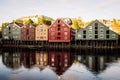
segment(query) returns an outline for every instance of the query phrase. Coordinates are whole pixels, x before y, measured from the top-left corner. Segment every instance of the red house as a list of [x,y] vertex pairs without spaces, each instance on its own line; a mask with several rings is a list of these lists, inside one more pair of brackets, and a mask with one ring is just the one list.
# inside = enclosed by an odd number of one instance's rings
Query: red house
[[23,26],[21,30],[21,40],[26,41],[31,41],[35,40],[35,26],[32,25],[32,24],[28,24],[30,25]]
[[[65,20],[62,19],[58,19],[49,27],[49,42],[69,42],[74,39],[74,35],[75,34],[74,31],[71,27]],[[70,21],[67,21],[70,22]],[[69,19],[69,20],[71,20]]]

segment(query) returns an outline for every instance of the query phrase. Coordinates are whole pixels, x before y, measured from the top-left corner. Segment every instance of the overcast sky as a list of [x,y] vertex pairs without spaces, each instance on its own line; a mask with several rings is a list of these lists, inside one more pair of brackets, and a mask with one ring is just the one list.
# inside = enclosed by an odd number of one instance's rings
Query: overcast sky
[[45,15],[51,17],[55,19],[59,17],[69,17],[71,18],[76,17],[80,17],[85,21],[87,21],[93,19],[105,19],[120,18],[120,0],[0,0],[0,24],[4,22],[11,21],[11,20],[25,16],[36,15]]

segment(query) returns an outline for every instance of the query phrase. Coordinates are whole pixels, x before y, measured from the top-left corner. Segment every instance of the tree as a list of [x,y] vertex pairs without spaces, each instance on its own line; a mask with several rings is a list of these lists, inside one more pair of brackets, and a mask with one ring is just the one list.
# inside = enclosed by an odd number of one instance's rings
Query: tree
[[24,21],[20,19],[15,19],[17,20],[13,20],[13,22],[22,23],[22,25]]
[[10,23],[8,22],[4,22],[6,23],[2,23],[2,29],[8,25]]
[[33,20],[31,19],[26,20],[24,21],[24,25],[33,24],[34,24]]
[[113,30],[119,34],[120,34],[120,26],[119,22],[115,19],[114,18],[112,23],[113,25],[115,30]]
[[72,19],[72,28],[76,30],[80,29],[79,28],[78,22],[76,20]]
[[40,16],[42,17],[38,17],[38,24],[42,24],[51,25],[52,21],[53,20],[44,16]]

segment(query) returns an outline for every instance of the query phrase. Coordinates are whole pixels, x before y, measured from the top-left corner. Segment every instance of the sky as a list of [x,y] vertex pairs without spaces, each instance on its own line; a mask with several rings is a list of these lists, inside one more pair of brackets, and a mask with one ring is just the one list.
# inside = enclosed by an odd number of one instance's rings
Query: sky
[[19,18],[24,16],[39,15],[44,15],[50,17],[52,17],[54,19],[61,17],[66,17],[75,18],[80,17],[84,20],[82,21],[87,21],[97,19],[114,19],[112,18],[120,19],[120,0],[0,0],[0,24],[2,24],[4,22],[9,22],[13,20],[14,19]]

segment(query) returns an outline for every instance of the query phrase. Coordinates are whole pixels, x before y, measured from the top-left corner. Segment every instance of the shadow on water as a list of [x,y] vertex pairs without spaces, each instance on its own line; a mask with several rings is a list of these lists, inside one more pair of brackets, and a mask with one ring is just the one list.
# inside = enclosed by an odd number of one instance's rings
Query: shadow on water
[[[29,77],[30,79],[31,75],[30,77],[31,74],[24,76],[23,75],[27,73],[34,73],[35,74],[33,78],[31,79],[41,80],[40,76],[43,77],[42,80],[47,80],[46,78],[47,76],[51,76],[51,79],[49,80],[55,80],[59,78],[65,80],[81,80],[79,79],[85,80],[96,80],[101,79],[105,80],[104,73],[109,69],[109,65],[113,65],[113,63],[117,64],[117,66],[120,65],[120,57],[119,50],[117,49],[79,49],[75,50],[67,49],[69,50],[51,49],[43,49],[35,50],[16,48],[2,48],[4,49],[0,49],[1,53],[1,59],[0,66],[1,64],[0,70],[2,70],[4,74],[0,73],[0,80],[2,79],[11,80],[10,78],[14,79],[13,78],[17,79],[23,77]],[[8,79],[2,77],[1,75],[4,75],[4,77],[8,77]],[[15,74],[17,74],[13,77],[10,76],[13,75],[13,73]],[[29,78],[24,78],[23,80],[27,79]],[[16,78],[15,76],[20,76]],[[39,73],[39,76],[36,76],[38,75]],[[45,71],[46,69],[46,73]],[[76,73],[78,74],[75,74]],[[91,76],[91,79],[90,78]],[[97,78],[98,77],[100,78]]]

